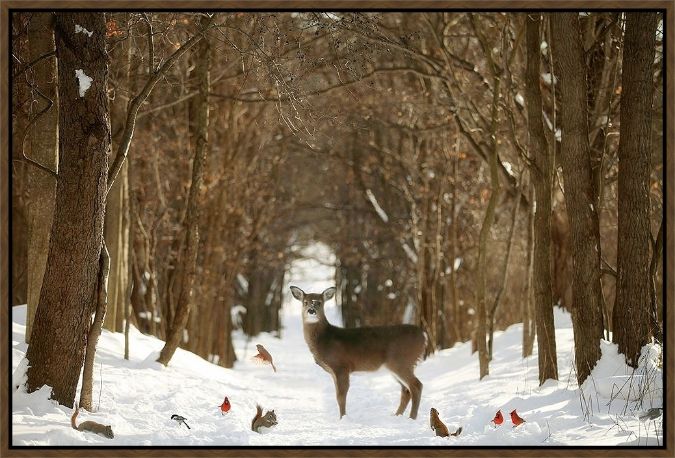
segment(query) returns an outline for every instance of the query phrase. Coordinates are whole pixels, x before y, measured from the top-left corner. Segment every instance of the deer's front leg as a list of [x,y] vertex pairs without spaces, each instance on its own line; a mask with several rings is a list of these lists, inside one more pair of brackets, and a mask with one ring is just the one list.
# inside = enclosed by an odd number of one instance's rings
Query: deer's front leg
[[346,398],[349,387],[349,372],[345,369],[339,368],[333,370],[333,374],[335,383],[336,393],[336,397],[340,413],[340,419],[346,414]]

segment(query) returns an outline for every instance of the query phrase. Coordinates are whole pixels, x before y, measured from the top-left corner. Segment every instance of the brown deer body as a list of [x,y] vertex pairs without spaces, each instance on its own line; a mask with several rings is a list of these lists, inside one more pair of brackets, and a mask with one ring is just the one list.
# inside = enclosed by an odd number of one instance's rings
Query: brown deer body
[[422,384],[414,374],[414,367],[423,355],[425,344],[424,334],[419,327],[411,325],[402,325],[350,328],[343,328],[331,325],[327,320],[323,308],[324,302],[332,298],[336,288],[328,288],[322,293],[305,293],[299,288],[291,286],[292,295],[304,304],[302,312],[304,337],[317,364],[333,376],[336,389],[336,395],[341,417],[346,413],[346,397],[349,387],[349,374],[356,371],[375,371],[383,366],[389,370],[401,385],[401,396],[396,415],[402,415],[412,398],[410,418],[416,419],[421,396]]

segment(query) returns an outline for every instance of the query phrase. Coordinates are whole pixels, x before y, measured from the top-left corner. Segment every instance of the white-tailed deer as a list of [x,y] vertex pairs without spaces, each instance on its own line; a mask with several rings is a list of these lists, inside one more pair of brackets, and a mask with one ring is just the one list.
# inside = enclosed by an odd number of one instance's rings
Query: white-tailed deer
[[331,325],[327,320],[324,311],[324,302],[334,297],[335,287],[328,288],[322,293],[306,293],[296,286],[290,286],[293,296],[303,304],[302,314],[304,337],[316,363],[333,376],[336,389],[336,395],[341,419],[345,414],[346,397],[349,387],[349,374],[356,371],[374,371],[383,366],[389,370],[401,385],[401,396],[396,415],[402,415],[412,397],[410,418],[416,419],[421,396],[422,384],[414,374],[414,367],[423,355],[425,344],[424,334],[419,327],[411,325],[401,325],[353,328],[342,328]]

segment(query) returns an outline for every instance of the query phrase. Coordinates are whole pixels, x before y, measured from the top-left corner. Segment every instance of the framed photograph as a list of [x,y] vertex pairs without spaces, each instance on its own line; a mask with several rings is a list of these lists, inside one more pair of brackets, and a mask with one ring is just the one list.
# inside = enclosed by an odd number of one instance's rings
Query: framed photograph
[[674,2],[339,1],[121,2],[3,0],[0,4],[1,263],[0,356],[0,449],[2,456],[675,456],[673,407],[673,231],[667,226],[675,217],[674,172]]

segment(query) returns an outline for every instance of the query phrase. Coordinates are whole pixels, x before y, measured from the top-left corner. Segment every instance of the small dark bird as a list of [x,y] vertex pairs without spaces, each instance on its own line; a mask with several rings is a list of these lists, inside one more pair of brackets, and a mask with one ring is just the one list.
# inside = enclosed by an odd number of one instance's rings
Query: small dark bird
[[231,408],[231,405],[229,400],[228,397],[225,397],[223,403],[219,406],[221,411],[221,415],[225,415],[224,414],[229,412]]
[[515,409],[514,409],[510,414],[512,422],[515,428],[526,421],[518,415]]
[[498,410],[493,419],[492,418],[492,422],[496,425],[500,425],[502,424],[504,420],[501,410]]
[[275,368],[271,354],[265,349],[263,345],[257,344],[256,346],[259,353],[253,357],[255,359],[262,363],[270,364],[276,373],[276,368]]
[[185,418],[179,415],[175,414],[174,413],[171,417],[171,419],[176,421],[180,424],[184,424],[188,429],[191,429],[187,423]]

